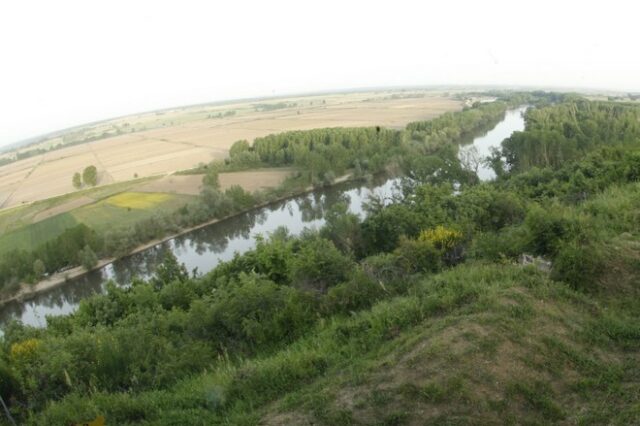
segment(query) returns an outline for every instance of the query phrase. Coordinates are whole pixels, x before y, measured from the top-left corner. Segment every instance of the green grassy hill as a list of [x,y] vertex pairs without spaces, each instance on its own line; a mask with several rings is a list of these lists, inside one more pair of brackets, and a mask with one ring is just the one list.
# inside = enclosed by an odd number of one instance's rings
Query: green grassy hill
[[[633,424],[640,419],[638,353],[639,326],[632,317],[613,313],[583,295],[551,281],[540,272],[511,266],[470,265],[426,280],[417,287],[416,295],[379,304],[363,317],[384,325],[371,338],[368,332],[356,337],[367,341],[366,349],[356,347],[330,365],[321,377],[299,386],[257,412],[266,424],[388,425],[459,424]],[[346,350],[336,341],[328,352]]]
[[640,327],[631,313],[599,298],[591,297],[550,280],[546,274],[531,267],[474,263],[418,280],[403,296],[387,298],[362,311],[321,321],[304,337],[276,350],[251,358],[220,357],[212,371],[186,378],[163,390],[132,394],[128,392],[73,394],[58,403],[51,404],[33,423],[64,424],[72,419],[90,419],[102,413],[115,424],[135,424],[326,425],[515,424],[635,424],[640,418],[640,382],[639,371]]

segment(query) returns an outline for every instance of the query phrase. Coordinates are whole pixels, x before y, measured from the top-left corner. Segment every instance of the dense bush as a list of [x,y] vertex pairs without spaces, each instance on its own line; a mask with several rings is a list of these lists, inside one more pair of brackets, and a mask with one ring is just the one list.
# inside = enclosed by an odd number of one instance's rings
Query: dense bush
[[351,260],[347,257],[334,246],[332,242],[318,237],[312,237],[303,241],[300,248],[293,256],[290,262],[290,279],[294,286],[299,288],[308,289],[324,293],[328,288],[341,282],[347,278],[349,271],[353,264]]
[[580,290],[593,290],[597,289],[598,280],[606,271],[605,262],[600,248],[592,244],[581,244],[576,241],[571,241],[563,243],[559,248],[557,254],[553,259],[553,278],[567,283]]
[[417,239],[409,239],[403,236],[399,240],[397,248],[394,252],[398,257],[398,264],[401,269],[410,273],[427,272],[435,272],[439,270],[442,262],[443,250],[437,248],[431,240],[421,237]]

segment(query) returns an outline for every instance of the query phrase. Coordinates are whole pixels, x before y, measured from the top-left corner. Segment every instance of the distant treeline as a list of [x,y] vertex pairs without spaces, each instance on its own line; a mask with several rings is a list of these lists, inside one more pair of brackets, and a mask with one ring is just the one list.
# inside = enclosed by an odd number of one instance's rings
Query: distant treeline
[[353,170],[356,174],[367,173],[378,173],[392,164],[401,165],[417,157],[442,151],[445,146],[450,147],[453,153],[457,152],[457,145],[464,142],[477,133],[488,130],[504,116],[507,106],[503,101],[489,104],[480,104],[456,113],[448,113],[429,121],[410,123],[405,131],[394,130],[377,127],[361,128],[330,128],[287,132],[256,138],[252,146],[246,141],[238,141],[231,148],[228,164],[237,167],[246,166],[292,166],[309,176],[311,183],[330,183],[333,179],[349,170]]
[[261,112],[266,111],[270,111],[287,108],[294,107],[299,104],[292,102],[279,102],[277,103],[262,103],[254,104],[255,110]]
[[635,106],[603,102],[591,102],[584,99],[547,107],[531,109],[526,113],[526,131],[516,132],[504,142],[500,155],[506,159],[506,166],[511,170],[525,171],[533,167],[546,167],[557,168],[601,146],[624,147],[636,144],[640,138],[640,106]]
[[6,157],[0,159],[0,167],[6,165],[13,163],[17,161],[30,158],[39,155],[40,155],[45,153],[55,148],[46,149],[38,148],[36,149],[32,149],[16,153],[14,157]]

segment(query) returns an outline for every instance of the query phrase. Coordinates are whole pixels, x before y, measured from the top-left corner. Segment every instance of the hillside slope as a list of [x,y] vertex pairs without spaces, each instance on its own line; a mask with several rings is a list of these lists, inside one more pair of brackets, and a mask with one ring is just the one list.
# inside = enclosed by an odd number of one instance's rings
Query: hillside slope
[[561,284],[551,282],[543,273],[511,266],[492,266],[472,265],[442,274],[421,283],[416,290],[417,296],[393,300],[373,308],[371,316],[382,320],[381,312],[396,311],[396,318],[408,315],[406,304],[421,303],[423,309],[415,312],[415,321],[386,320],[383,337],[365,352],[348,357],[330,368],[325,376],[301,387],[265,409],[262,423],[272,425],[295,424],[357,425],[492,424],[634,424],[640,421],[640,381],[638,342],[640,329],[632,318],[609,314],[606,308]]
[[165,390],[138,393],[92,393],[90,401],[78,393],[50,406],[31,423],[65,424],[71,418],[91,418],[103,413],[113,424],[344,425],[505,424],[636,424],[640,419],[640,344],[640,326],[624,309],[586,296],[550,279],[534,267],[474,263],[419,280],[402,296],[391,298],[362,311],[320,322],[312,333],[275,352],[242,360],[228,359],[212,372],[190,377]]

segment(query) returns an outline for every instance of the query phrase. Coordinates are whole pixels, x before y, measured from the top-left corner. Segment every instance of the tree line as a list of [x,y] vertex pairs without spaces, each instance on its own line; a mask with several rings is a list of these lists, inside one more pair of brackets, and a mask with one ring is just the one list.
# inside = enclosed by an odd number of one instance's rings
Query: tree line
[[499,155],[505,158],[505,167],[513,170],[524,171],[534,168],[559,168],[568,162],[580,158],[585,154],[603,146],[616,147],[632,147],[640,137],[640,106],[582,100],[576,100],[540,108],[530,109],[526,114],[526,129],[522,132],[516,132],[505,141]]
[[97,169],[94,165],[90,165],[83,170],[82,175],[78,172],[74,173],[72,179],[72,183],[75,189],[80,189],[84,185],[92,186],[96,186],[98,182],[98,176]]

